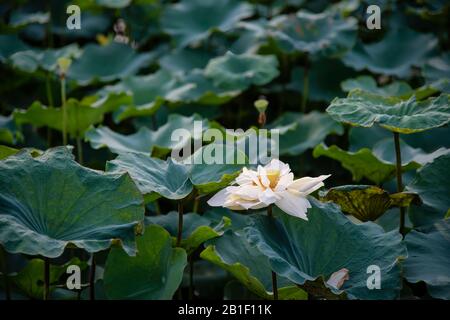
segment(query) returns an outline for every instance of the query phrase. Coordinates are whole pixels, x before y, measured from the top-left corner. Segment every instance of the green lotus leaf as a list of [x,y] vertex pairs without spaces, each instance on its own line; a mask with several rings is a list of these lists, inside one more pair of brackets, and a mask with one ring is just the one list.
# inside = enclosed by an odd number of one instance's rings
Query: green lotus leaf
[[[312,153],[315,158],[322,156],[325,156],[331,158],[340,162],[343,167],[351,172],[354,181],[359,181],[363,178],[366,178],[378,185],[394,177],[396,171],[396,167],[394,164],[385,162],[377,158],[374,154],[371,149],[363,148],[355,152],[346,151],[334,145],[327,147],[324,143],[316,146]],[[414,170],[420,167],[420,164],[411,161],[410,163],[402,165],[402,171]]]
[[230,220],[232,224],[228,227],[234,231],[240,230],[244,228],[248,225],[247,223],[248,215],[237,213],[226,208],[220,207],[216,207],[204,212],[203,216],[207,218],[211,221],[214,221],[216,224],[221,222],[223,220]]
[[393,207],[408,207],[412,202],[420,204],[420,200],[417,194],[406,192],[391,194],[379,187],[366,185],[346,185],[344,186],[334,187],[320,194],[322,201],[331,201],[339,205],[342,211],[352,215],[361,221],[374,221],[384,214],[389,209]]
[[187,256],[185,251],[180,248],[172,248],[172,240],[170,234],[160,226],[154,225],[147,226],[144,234],[136,239],[138,252],[135,257],[130,257],[121,250],[117,248],[112,248],[106,261],[104,276],[104,284],[106,296],[110,299],[151,300],[170,300],[181,283],[184,269],[187,263]]
[[304,52],[309,54],[314,57],[323,57],[336,56],[341,54],[352,48],[356,40],[357,32],[357,21],[354,17],[345,18],[341,15],[330,12],[314,13],[303,11],[299,11],[295,14],[289,15],[282,15],[271,20],[270,25],[270,35],[281,50],[288,53]]
[[25,43],[16,35],[0,35],[0,61],[4,63],[11,55],[17,52],[28,50],[31,48]]
[[[321,59],[316,62],[313,62],[310,67],[308,73],[308,80],[309,84],[308,99],[312,101],[324,101],[328,102],[336,97],[340,97],[345,96],[339,85],[344,80],[355,75],[355,71],[346,66],[339,59]],[[291,76],[291,81],[288,85],[287,88],[293,91],[303,93],[304,83],[304,68],[297,67],[292,69]],[[333,70],[332,74],[329,70]]]
[[411,76],[411,67],[422,67],[427,59],[434,54],[437,47],[438,41],[432,34],[419,33],[411,29],[404,27],[391,27],[382,40],[375,43],[365,44],[358,42],[352,50],[343,57],[343,62],[347,65],[359,71],[365,69],[375,73],[397,76],[401,78]]
[[[102,122],[105,114],[113,111],[125,103],[129,103],[131,97],[124,93],[118,94],[112,93],[102,98],[95,96],[89,96],[84,98],[80,101],[72,98],[68,99],[66,103],[67,121],[67,132],[72,137],[82,137],[89,127],[95,124]],[[44,106],[39,101],[35,101],[27,110],[17,109],[13,112],[14,119],[18,125],[27,124],[31,124],[37,127],[49,127],[59,131],[63,131],[63,112],[62,108],[50,107]]]
[[280,129],[279,146],[279,155],[297,155],[301,154],[308,149],[312,148],[324,141],[329,134],[335,134],[342,135],[344,132],[342,125],[334,120],[326,114],[314,111],[307,114],[303,114],[291,112],[286,112],[268,126],[271,129]]
[[449,79],[450,75],[450,53],[445,53],[441,56],[432,58],[426,63],[423,69],[423,74],[425,78],[429,81],[434,81],[445,78]]
[[[7,146],[1,145],[0,146],[0,160],[2,160],[12,155],[14,155],[21,151],[20,149],[12,148]],[[24,150],[25,150],[28,152],[34,157],[35,157],[39,156],[42,152],[39,150],[32,148],[21,149]]]
[[201,41],[208,37],[211,31],[216,30],[224,32],[229,30],[241,19],[251,16],[253,12],[252,7],[247,3],[237,0],[183,0],[178,3],[168,6],[162,16],[161,21],[163,29],[175,39],[177,46],[182,47]]
[[135,227],[144,217],[144,210],[142,204],[142,197],[129,175],[106,174],[83,167],[74,161],[73,156],[65,146],[48,150],[34,159],[28,152],[21,152],[0,161],[0,243],[8,252],[32,255],[40,255],[51,258],[59,257],[67,246],[72,245],[90,252],[95,252],[107,249],[114,243],[121,243],[127,254],[134,254]]
[[[224,233],[221,237],[214,239],[208,242],[208,247],[199,255],[204,259],[219,266],[229,272],[248,289],[253,293],[264,299],[273,299],[271,270],[268,259],[264,256],[253,246],[247,241],[242,231],[234,232],[230,230]],[[301,300],[307,300],[307,295],[305,292],[282,277],[278,277],[279,299],[284,299],[295,298]]]
[[173,103],[197,103],[203,105],[220,105],[229,101],[241,93],[241,90],[230,90],[219,88],[212,83],[208,78],[206,78],[202,70],[194,70],[182,78],[178,87],[171,91],[168,100]]
[[21,150],[17,149],[2,145],[0,145],[0,160],[4,160],[3,159],[15,154],[19,152]]
[[12,12],[10,17],[9,26],[13,27],[14,28],[21,28],[27,25],[34,24],[47,24],[50,18],[50,13],[48,12],[33,12],[31,13],[19,11],[15,11],[13,12]]
[[9,144],[14,144],[19,141],[23,139],[22,135],[18,129],[15,123],[13,116],[11,115],[7,117],[3,116],[0,115],[0,142],[6,143]]
[[[450,153],[450,149],[446,148],[440,148],[430,153],[428,153],[423,150],[419,148],[414,148],[410,146],[401,140],[400,141],[400,145],[402,160],[402,165],[407,165],[410,163],[416,163],[420,165],[424,165],[431,162],[436,158],[442,155]],[[387,138],[380,141],[373,146],[372,149],[373,154],[380,160],[386,163],[396,164],[395,148],[395,144],[393,138]]]
[[[268,258],[272,269],[278,274],[299,285],[303,285],[307,288],[313,287],[321,297],[325,284],[320,279],[327,279],[335,272],[344,268],[349,271],[349,279],[345,281],[340,289],[327,285],[325,286],[337,295],[345,293],[349,299],[393,299],[398,296],[401,288],[401,278],[398,260],[406,255],[406,250],[402,242],[401,235],[396,231],[385,233],[381,227],[373,223],[354,224],[343,214],[335,204],[329,203],[321,203],[314,199],[310,199],[312,206],[308,215],[309,221],[286,215],[281,215],[274,219],[264,216],[258,216],[252,217],[252,224],[246,230],[247,239],[258,248],[260,252]],[[381,275],[381,288],[377,290],[370,290],[367,285],[368,275],[367,270],[370,265],[375,265],[379,267]]]
[[[29,297],[35,299],[42,299],[44,294],[44,260],[40,259],[31,259],[24,268],[14,275],[9,277],[12,282],[18,289]],[[73,265],[79,266],[81,270],[85,269],[87,267],[87,263],[81,261],[76,257],[62,265],[56,265],[50,264],[50,276],[49,280],[50,286],[49,285],[50,292],[54,292],[55,288],[54,284],[65,274],[68,266]]]
[[87,85],[95,81],[107,82],[127,77],[136,73],[139,69],[148,65],[152,58],[151,53],[138,53],[128,45],[122,44],[112,41],[109,45],[103,46],[93,44],[89,44],[84,47],[83,52],[79,59],[73,62],[68,72],[68,78],[74,80],[81,85]]
[[326,110],[336,121],[347,123],[355,126],[370,127],[377,124],[384,128],[394,132],[408,134],[423,131],[442,126],[450,122],[450,96],[443,94],[438,97],[429,99],[422,101],[416,101],[415,96],[405,101],[394,97],[385,97],[357,90],[350,92],[347,98],[338,99],[334,99]]
[[209,61],[209,60],[215,56],[210,52],[202,48],[192,48],[189,47],[185,48],[180,48],[176,49],[168,54],[163,56],[159,61],[160,66],[165,69],[171,72],[185,74],[183,73],[188,73],[194,69],[204,69]]
[[396,81],[384,86],[378,86],[376,81],[373,77],[369,76],[358,76],[358,77],[346,80],[341,83],[341,87],[343,91],[348,92],[357,89],[368,92],[374,94],[386,97],[392,96],[399,97],[409,97],[414,91],[407,82],[400,81]]
[[[198,150],[189,158],[184,161],[189,169],[190,179],[196,190],[201,194],[206,194],[215,192],[228,186],[240,173],[244,165],[248,163],[248,159],[243,151],[225,144],[213,143],[203,147]],[[242,159],[242,162],[238,163],[236,162]],[[213,157],[217,154],[222,156]],[[213,159],[208,159],[210,155]]]
[[[450,208],[450,189],[449,184],[450,174],[448,169],[450,164],[450,154],[446,154],[436,158],[433,162],[429,163],[418,170],[413,180],[406,186],[406,190],[419,194],[419,195],[423,202],[425,208],[420,208],[417,210],[419,215],[421,210],[428,211],[428,219],[442,219]],[[420,217],[413,218],[411,215],[411,220],[420,219]]]
[[33,73],[39,69],[55,72],[57,69],[57,60],[62,57],[69,58],[75,58],[81,55],[81,51],[77,44],[71,44],[64,47],[56,49],[49,49],[43,50],[37,49],[21,51],[15,53],[10,56],[7,62],[15,68],[25,72]]
[[95,0],[95,3],[101,6],[103,6],[109,8],[119,9],[127,7],[133,1],[129,0]]
[[238,55],[228,52],[223,56],[211,59],[205,69],[205,75],[213,81],[214,85],[220,88],[230,90],[244,90],[248,88],[252,85],[263,85],[268,83],[279,75],[278,66],[278,61],[275,56],[271,55],[261,56],[263,55],[247,54],[242,54]]
[[441,92],[450,93],[450,53],[445,53],[440,56],[428,60],[423,69],[422,72],[430,88],[429,90],[432,92],[436,90]]
[[[203,120],[197,115],[186,117],[174,114],[170,114],[167,123],[156,130],[150,130],[143,126],[137,133],[129,135],[123,135],[115,132],[106,127],[93,128],[86,132],[85,137],[90,143],[92,148],[97,149],[104,147],[108,147],[111,152],[118,154],[132,152],[143,153],[147,155],[159,156],[163,156],[169,153],[173,149],[180,149],[189,144],[192,138],[197,139],[197,134],[202,133],[195,130],[195,121],[202,121],[202,131],[208,128],[207,120]],[[190,134],[190,136],[184,136],[176,141],[171,140],[173,132],[178,129],[186,129]]]
[[156,158],[152,158],[145,154],[141,153],[124,153],[119,155],[116,159],[107,162],[105,171],[115,173],[128,172],[131,177],[135,182],[140,191],[144,196],[146,202],[150,202],[162,197],[173,200],[179,200],[184,198],[192,192],[193,188],[192,184],[189,179],[189,172],[187,168],[181,164],[176,163],[170,157],[165,161]]
[[448,267],[450,263],[450,253],[448,249],[450,246],[450,219],[441,220],[434,224],[414,230],[407,234],[405,240],[408,251],[408,258],[404,263],[404,274],[406,279],[413,284],[423,280],[427,284],[429,293],[432,297],[442,299],[450,299],[450,292],[448,289],[450,285],[450,270]]
[[[410,135],[402,135],[400,141],[400,146],[402,150],[402,162],[404,157],[413,156],[420,154],[420,149],[427,153],[432,153],[441,148],[450,149],[450,127],[449,125],[420,132]],[[355,151],[364,148],[374,148],[375,145],[380,144],[388,144],[384,142],[389,140],[393,141],[393,137],[392,133],[380,127],[374,126],[370,128],[358,127],[351,127],[349,131],[349,151]],[[385,160],[389,158],[394,159],[385,155]]]
[[131,95],[132,99],[132,103],[128,105],[122,105],[114,114],[114,119],[117,123],[130,117],[154,115],[153,114],[157,111],[167,98],[170,93],[176,86],[176,80],[169,72],[161,70],[153,74],[142,76],[134,76],[126,78],[115,85],[105,87],[100,94],[103,95],[113,93],[127,93]]
[[[218,222],[213,221],[204,216],[194,213],[188,213],[183,215],[183,225],[181,247],[185,249],[188,255],[192,254],[200,245],[209,240],[220,236],[224,233],[225,229],[229,227],[231,220],[225,216]],[[165,215],[154,216],[146,217],[146,224],[155,224],[159,225],[169,232],[173,238],[175,244],[178,231],[178,212],[172,211]]]

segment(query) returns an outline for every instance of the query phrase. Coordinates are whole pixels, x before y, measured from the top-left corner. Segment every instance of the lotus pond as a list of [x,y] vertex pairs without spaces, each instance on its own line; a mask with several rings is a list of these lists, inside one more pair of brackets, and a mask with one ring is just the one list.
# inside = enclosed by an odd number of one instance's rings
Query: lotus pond
[[0,12],[0,300],[101,300],[105,299],[178,300],[234,299],[291,300],[343,299],[372,300],[411,299],[450,299],[450,5],[447,1],[285,0],[109,0],[35,1],[1,1]]

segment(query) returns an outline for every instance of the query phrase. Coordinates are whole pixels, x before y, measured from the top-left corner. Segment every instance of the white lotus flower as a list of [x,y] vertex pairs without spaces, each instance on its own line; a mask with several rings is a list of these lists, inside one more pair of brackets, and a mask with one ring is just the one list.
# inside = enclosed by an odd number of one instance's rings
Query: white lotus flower
[[305,177],[295,180],[288,164],[286,164],[274,158],[269,164],[263,167],[259,165],[256,171],[243,168],[243,172],[236,178],[235,182],[237,185],[230,186],[220,191],[211,198],[207,203],[211,206],[220,206],[235,210],[259,209],[274,204],[288,214],[307,220],[306,212],[311,206],[307,199],[307,195],[315,191],[324,185],[323,181],[331,175],[322,175],[318,177]]

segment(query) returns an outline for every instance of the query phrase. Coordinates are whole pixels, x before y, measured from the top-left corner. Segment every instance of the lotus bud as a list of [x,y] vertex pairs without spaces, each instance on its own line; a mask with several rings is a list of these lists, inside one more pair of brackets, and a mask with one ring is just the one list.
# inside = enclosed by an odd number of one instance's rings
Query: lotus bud
[[68,69],[70,68],[71,62],[72,62],[70,58],[64,57],[60,57],[62,58],[58,58],[57,63],[59,69],[59,73],[61,78],[64,78],[67,73]]
[[256,109],[257,109],[259,113],[258,120],[258,124],[262,127],[265,125],[266,121],[266,111],[269,104],[269,103],[264,96],[261,96],[259,99],[254,102],[254,105]]

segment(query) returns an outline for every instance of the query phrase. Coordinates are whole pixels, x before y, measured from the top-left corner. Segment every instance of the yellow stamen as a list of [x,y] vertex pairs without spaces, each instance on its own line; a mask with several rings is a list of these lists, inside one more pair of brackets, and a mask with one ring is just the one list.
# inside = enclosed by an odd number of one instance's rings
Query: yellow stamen
[[266,171],[266,175],[270,182],[269,188],[275,188],[277,185],[279,180],[280,174],[280,170],[273,169],[269,169]]

